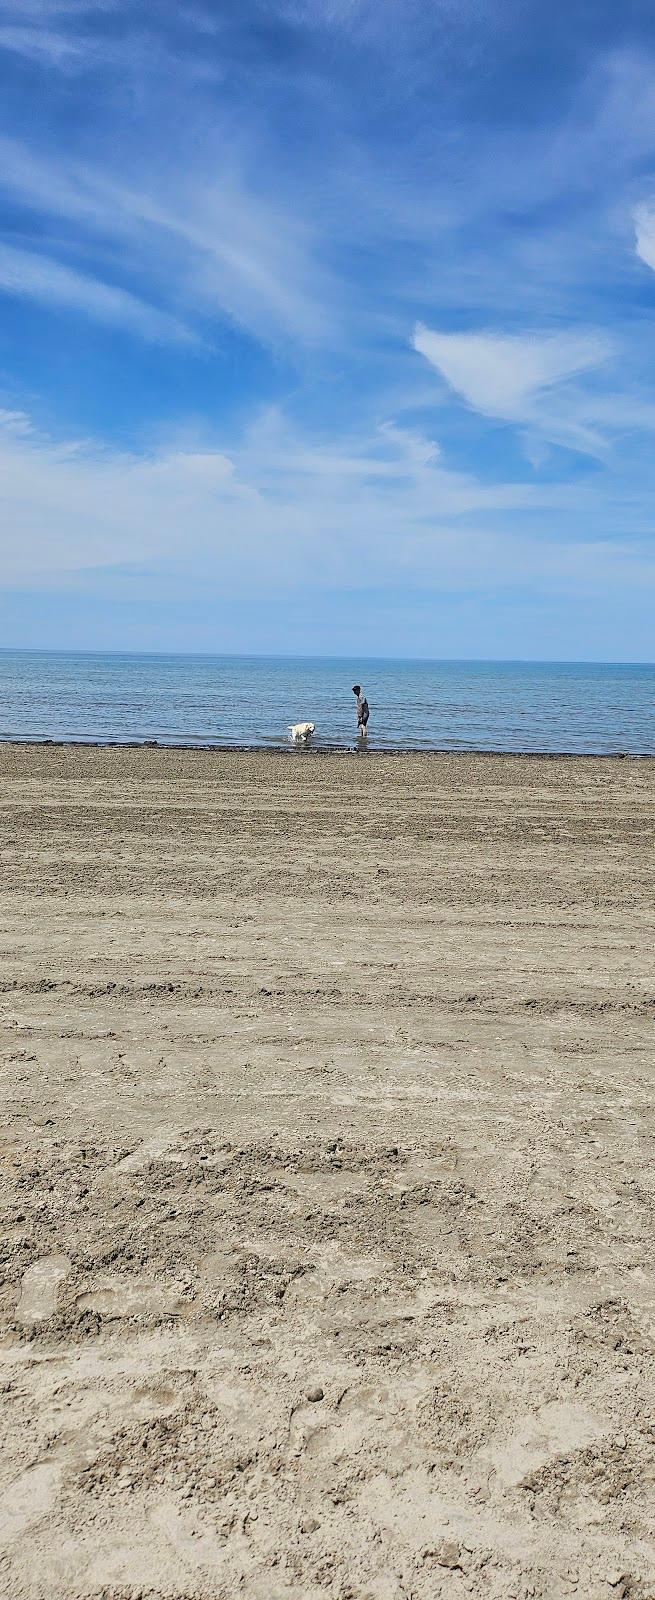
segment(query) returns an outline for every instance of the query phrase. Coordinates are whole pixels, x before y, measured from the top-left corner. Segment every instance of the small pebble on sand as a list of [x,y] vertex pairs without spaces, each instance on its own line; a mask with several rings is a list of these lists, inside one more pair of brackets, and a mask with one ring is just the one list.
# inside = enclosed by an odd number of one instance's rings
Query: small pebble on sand
[[454,1570],[460,1567],[460,1547],[455,1541],[445,1540],[438,1555],[438,1560],[440,1565]]

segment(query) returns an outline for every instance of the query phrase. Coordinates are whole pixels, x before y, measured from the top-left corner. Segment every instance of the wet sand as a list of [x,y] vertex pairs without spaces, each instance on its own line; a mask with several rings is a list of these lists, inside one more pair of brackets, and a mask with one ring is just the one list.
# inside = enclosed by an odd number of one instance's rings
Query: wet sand
[[0,745],[2,1182],[4,1272],[0,1352],[4,1445],[0,1463],[0,1593],[19,1600],[387,1600],[647,1597],[655,1594],[655,1342],[653,1106],[655,761],[183,752]]

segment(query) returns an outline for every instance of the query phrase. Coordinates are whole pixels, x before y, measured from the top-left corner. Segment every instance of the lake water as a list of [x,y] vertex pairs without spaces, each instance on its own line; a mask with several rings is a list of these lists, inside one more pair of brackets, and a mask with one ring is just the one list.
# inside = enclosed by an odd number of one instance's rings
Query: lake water
[[351,684],[361,682],[370,702],[369,748],[625,753],[655,754],[655,666],[550,663],[360,660],[0,651],[0,739],[124,742],[154,740],[164,744],[259,746],[273,747],[288,744],[288,723],[307,719],[316,722],[315,746],[347,746],[355,744],[355,704]]

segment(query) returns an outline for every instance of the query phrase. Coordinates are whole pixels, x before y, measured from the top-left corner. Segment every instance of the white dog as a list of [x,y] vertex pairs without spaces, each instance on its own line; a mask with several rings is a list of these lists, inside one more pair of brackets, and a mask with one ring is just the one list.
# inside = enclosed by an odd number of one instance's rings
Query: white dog
[[315,723],[307,721],[290,725],[289,730],[290,738],[297,743],[307,743],[311,736],[315,731]]

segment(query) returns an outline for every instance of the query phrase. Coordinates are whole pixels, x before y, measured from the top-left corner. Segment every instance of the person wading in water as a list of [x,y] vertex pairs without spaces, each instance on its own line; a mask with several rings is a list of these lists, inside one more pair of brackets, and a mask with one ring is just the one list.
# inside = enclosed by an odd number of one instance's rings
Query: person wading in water
[[367,726],[370,712],[368,702],[362,690],[360,685],[354,685],[353,690],[357,700],[357,722],[358,734],[363,738],[367,738]]

